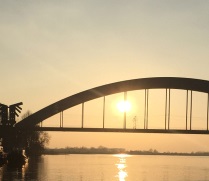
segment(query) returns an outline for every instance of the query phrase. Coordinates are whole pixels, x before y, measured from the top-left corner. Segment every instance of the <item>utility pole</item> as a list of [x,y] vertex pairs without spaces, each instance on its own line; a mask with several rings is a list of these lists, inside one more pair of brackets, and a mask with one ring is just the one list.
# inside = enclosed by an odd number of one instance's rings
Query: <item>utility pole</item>
[[133,129],[136,129],[137,125],[137,116],[134,116],[133,121]]

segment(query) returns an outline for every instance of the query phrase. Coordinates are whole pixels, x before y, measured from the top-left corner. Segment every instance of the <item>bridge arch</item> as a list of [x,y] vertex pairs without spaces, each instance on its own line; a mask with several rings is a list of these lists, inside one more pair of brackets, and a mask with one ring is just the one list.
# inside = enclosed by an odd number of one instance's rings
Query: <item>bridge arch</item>
[[205,93],[209,93],[209,81],[197,79],[188,78],[168,77],[156,77],[152,78],[145,78],[128,80],[109,84],[104,85],[87,90],[73,95],[63,99],[48,106],[40,110],[16,124],[15,127],[20,128],[31,127],[56,114],[70,108],[80,104],[97,98],[106,96],[117,93],[136,90],[147,89],[178,89],[196,91]]

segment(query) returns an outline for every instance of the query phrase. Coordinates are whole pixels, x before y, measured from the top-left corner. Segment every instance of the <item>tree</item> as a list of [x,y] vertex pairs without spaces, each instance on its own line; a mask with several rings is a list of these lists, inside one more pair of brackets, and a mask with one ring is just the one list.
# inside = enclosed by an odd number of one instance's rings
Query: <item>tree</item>
[[[43,152],[46,146],[47,145],[48,145],[50,138],[47,132],[41,131],[27,130],[28,129],[24,130],[19,130],[16,136],[17,142],[16,140],[17,145],[15,145],[19,148],[25,149],[26,150],[26,154],[30,156],[37,155],[41,155]],[[23,119],[31,115],[32,113],[29,111],[28,111],[22,116],[22,120]]]

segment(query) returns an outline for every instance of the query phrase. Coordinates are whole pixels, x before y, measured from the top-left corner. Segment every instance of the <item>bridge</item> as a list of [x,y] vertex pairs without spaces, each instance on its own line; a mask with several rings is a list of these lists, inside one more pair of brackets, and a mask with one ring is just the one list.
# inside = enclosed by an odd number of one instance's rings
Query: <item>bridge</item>
[[[204,80],[187,78],[169,77],[155,77],[153,78],[145,78],[129,80],[104,85],[81,92],[58,101],[40,110],[26,118],[15,124],[14,128],[19,130],[24,129],[29,129],[45,131],[65,131],[88,132],[115,132],[148,133],[163,133],[198,134],[209,134],[208,128],[209,126],[209,81]],[[127,127],[127,113],[125,110],[123,113],[123,127],[116,127],[112,128],[106,126],[106,111],[107,107],[106,102],[107,97],[114,94],[121,93],[123,94],[123,100],[127,102],[128,98],[129,92],[138,90],[143,91],[143,102],[144,106],[143,115],[143,125],[139,128],[135,126],[134,128]],[[154,129],[150,127],[149,118],[149,104],[150,100],[149,91],[152,90],[163,90],[164,94],[163,103],[164,111],[163,119],[163,123],[162,127]],[[185,125],[182,129],[171,128],[171,90],[177,90],[182,90],[185,94],[185,103],[180,103],[184,105],[184,116],[183,120]],[[87,102],[98,98],[102,99],[102,122],[100,127],[85,127],[85,116],[84,109]],[[202,93],[206,96],[206,100],[207,105],[205,106],[204,110],[206,117],[204,121],[203,129],[193,129],[193,92],[198,92]],[[79,105],[81,105],[81,112],[80,127],[64,127],[64,111],[65,111]],[[59,126],[55,127],[51,127],[35,126],[40,125],[47,119],[59,113]]]

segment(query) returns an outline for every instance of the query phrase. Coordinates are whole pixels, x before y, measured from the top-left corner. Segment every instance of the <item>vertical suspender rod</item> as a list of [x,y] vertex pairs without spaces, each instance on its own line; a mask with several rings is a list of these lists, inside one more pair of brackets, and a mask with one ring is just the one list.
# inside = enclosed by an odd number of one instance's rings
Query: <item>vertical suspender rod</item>
[[63,111],[61,111],[60,114],[60,127],[63,127]]
[[207,107],[207,132],[208,130],[208,125],[209,113],[209,94],[208,92],[208,96]]
[[105,97],[104,95],[103,102],[103,129],[104,127],[105,123],[104,125],[105,121]]
[[82,103],[82,124],[81,126],[83,129],[84,125],[84,103]]
[[145,99],[144,112],[144,130],[146,127],[146,117],[147,109],[146,111],[147,107],[147,92],[145,88]]
[[148,102],[149,96],[149,90],[147,88],[147,107],[146,111],[147,109],[146,122],[146,129],[148,129],[148,104],[149,100]]
[[167,126],[167,90],[166,88],[166,93],[165,106],[165,131],[167,128],[166,129]]
[[188,120],[188,91],[187,89],[186,98],[186,129],[187,131],[187,127],[188,123],[187,124]]
[[127,113],[126,106],[127,96],[127,92],[124,92],[124,129],[126,129],[126,111]]
[[170,128],[170,88],[169,90],[168,94],[169,93],[168,106],[168,131]]
[[192,89],[191,91],[191,98],[190,111],[190,131],[192,128]]

